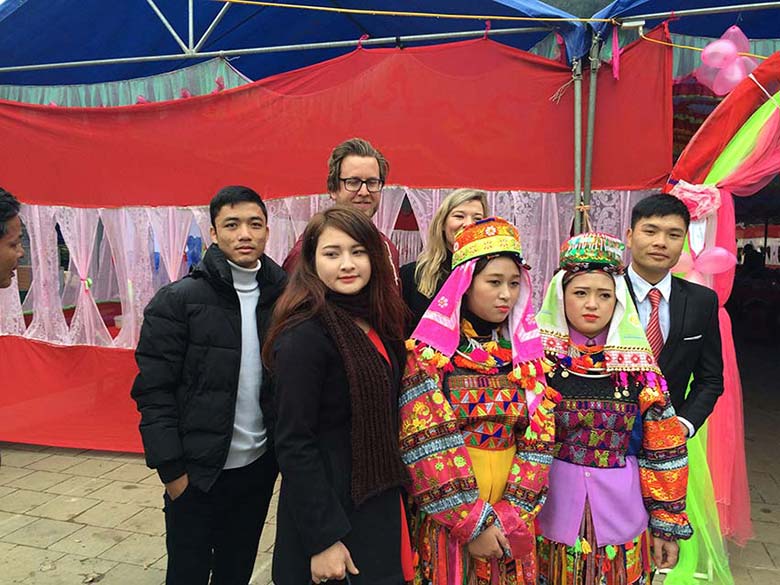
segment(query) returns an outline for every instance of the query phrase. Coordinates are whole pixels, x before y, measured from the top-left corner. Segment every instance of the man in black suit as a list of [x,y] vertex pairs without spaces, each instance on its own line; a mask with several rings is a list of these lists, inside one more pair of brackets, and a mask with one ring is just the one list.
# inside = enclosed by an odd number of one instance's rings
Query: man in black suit
[[[631,250],[632,261],[626,275],[629,288],[652,347],[655,336],[660,350],[655,356],[667,382],[671,399],[679,419],[690,439],[711,413],[723,389],[723,367],[718,317],[718,303],[716,294],[710,289],[673,276],[670,270],[679,260],[690,221],[689,211],[683,202],[671,195],[657,194],[641,200],[632,210],[631,227],[627,232],[627,247]],[[686,396],[689,380],[691,389]]]

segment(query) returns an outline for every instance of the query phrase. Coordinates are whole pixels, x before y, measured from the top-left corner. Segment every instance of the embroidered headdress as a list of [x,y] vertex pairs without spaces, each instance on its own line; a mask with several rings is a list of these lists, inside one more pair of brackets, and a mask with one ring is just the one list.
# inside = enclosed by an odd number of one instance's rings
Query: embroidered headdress
[[561,248],[560,269],[550,282],[540,311],[537,316],[545,353],[567,355],[569,351],[569,328],[565,313],[564,286],[579,273],[590,271],[602,271],[613,277],[615,284],[616,305],[609,327],[604,352],[607,371],[640,371],[659,372],[636,309],[630,295],[623,275],[622,242],[610,235],[599,233],[585,233],[570,238]]
[[533,312],[530,275],[523,259],[520,238],[517,229],[502,218],[487,218],[464,228],[457,234],[453,249],[453,271],[435,296],[412,335],[423,358],[430,360],[437,351],[447,362],[456,351],[460,340],[460,318],[462,298],[471,284],[476,263],[482,257],[490,258],[509,254],[521,267],[521,284],[519,298],[507,317],[507,329],[512,348],[512,376],[526,391],[526,397],[529,413],[533,413],[541,402],[544,383],[540,360],[543,356],[542,343]]
[[613,274],[622,274],[624,269],[623,260],[623,253],[625,246],[620,240],[608,234],[596,232],[590,232],[573,236],[562,245],[560,255],[560,269],[572,273],[592,269],[598,269]]
[[452,269],[464,263],[481,257],[502,254],[512,254],[519,260],[520,264],[527,268],[522,257],[522,250],[519,232],[512,224],[501,218],[487,218],[463,229],[457,234],[453,248]]

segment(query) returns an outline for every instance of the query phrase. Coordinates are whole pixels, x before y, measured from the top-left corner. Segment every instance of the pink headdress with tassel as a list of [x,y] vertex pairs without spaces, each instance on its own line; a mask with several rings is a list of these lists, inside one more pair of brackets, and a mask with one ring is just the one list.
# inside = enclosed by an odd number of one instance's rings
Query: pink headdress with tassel
[[511,377],[521,383],[524,389],[530,417],[542,401],[545,384],[540,362],[544,354],[540,335],[536,322],[532,305],[531,284],[529,268],[523,260],[520,238],[517,229],[503,218],[486,218],[461,230],[457,235],[453,250],[453,271],[432,301],[412,335],[413,339],[449,358],[456,352],[460,339],[460,319],[462,298],[470,286],[474,275],[475,265],[480,258],[507,255],[514,257],[521,269],[520,297],[510,312],[506,322],[507,331],[511,342],[513,371]]

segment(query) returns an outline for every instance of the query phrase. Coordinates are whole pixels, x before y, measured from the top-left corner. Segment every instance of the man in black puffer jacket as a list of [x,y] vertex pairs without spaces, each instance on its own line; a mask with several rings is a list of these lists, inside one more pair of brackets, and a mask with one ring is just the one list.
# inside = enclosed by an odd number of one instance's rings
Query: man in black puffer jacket
[[279,266],[263,254],[268,235],[266,207],[257,193],[246,187],[225,187],[210,201],[212,242],[202,261],[188,276],[159,290],[147,307],[136,355],[139,371],[131,392],[141,414],[140,428],[148,466],[156,469],[166,489],[164,494],[168,557],[167,584],[206,585],[213,571],[211,583],[236,585],[249,583],[263,525],[278,472],[273,450],[272,387],[261,362],[260,352],[276,299],[282,292],[287,278]]

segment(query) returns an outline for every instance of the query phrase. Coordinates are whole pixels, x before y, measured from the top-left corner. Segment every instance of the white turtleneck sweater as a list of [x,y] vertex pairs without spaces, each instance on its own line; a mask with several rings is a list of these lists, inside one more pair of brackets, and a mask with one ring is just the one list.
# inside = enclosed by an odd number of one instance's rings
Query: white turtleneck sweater
[[256,309],[260,294],[257,274],[261,265],[258,259],[257,267],[246,269],[228,261],[232,274],[234,286],[240,301],[241,323],[241,358],[233,433],[227,459],[224,468],[229,469],[243,467],[258,459],[266,450],[266,431],[260,406],[260,391],[262,380],[261,350],[257,326]]

